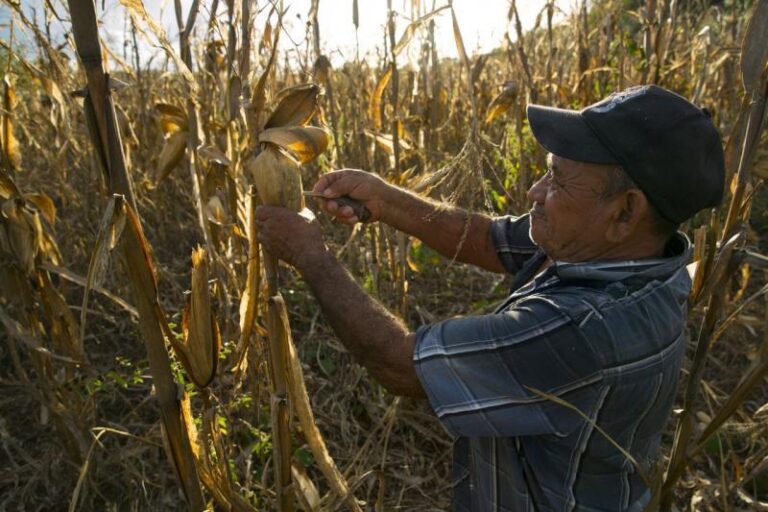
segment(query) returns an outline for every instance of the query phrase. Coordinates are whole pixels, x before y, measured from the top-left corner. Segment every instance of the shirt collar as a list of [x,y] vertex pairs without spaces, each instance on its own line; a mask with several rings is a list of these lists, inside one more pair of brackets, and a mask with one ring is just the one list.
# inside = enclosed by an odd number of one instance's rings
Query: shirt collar
[[691,256],[692,244],[685,234],[678,232],[670,240],[665,248],[666,257],[632,260],[594,261],[574,263],[556,261],[550,269],[563,281],[575,279],[583,279],[603,281],[620,281],[631,277],[643,279],[659,279],[668,277],[686,265]]

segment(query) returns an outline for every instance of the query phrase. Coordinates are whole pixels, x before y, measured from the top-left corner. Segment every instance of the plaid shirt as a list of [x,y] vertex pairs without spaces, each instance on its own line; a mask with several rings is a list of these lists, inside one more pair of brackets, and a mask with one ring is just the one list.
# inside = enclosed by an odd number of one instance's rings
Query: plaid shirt
[[[634,465],[592,425],[596,424],[647,470],[659,447],[661,433],[672,407],[686,341],[685,324],[690,280],[685,267],[690,255],[690,241],[680,233],[669,242],[664,259],[575,263],[557,262],[530,280],[546,257],[528,238],[528,216],[496,218],[492,230],[497,253],[507,269],[516,275],[511,294],[494,314],[455,318],[418,329],[414,362],[429,401],[445,428],[455,437],[453,474],[454,484],[453,509],[457,511],[642,511],[651,496]],[[581,415],[552,399],[552,395],[580,410]]]

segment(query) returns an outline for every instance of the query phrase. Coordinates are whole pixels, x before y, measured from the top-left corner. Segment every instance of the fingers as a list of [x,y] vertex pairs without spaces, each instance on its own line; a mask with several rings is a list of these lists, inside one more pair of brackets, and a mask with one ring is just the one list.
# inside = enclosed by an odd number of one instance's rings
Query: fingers
[[322,194],[326,197],[338,197],[342,195],[349,194],[361,184],[368,177],[370,173],[355,169],[341,169],[324,174],[316,183],[311,191]]
[[321,200],[323,209],[330,214],[339,222],[350,225],[355,224],[359,220],[353,208],[349,206],[341,206],[337,201],[331,200]]

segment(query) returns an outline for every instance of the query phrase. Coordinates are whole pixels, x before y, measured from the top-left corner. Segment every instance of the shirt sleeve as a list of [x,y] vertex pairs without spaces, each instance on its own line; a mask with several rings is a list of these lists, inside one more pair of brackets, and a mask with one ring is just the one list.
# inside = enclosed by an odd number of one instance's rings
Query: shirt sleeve
[[515,274],[520,270],[525,262],[537,251],[538,247],[531,239],[529,233],[530,220],[529,214],[517,217],[511,216],[498,217],[492,220],[491,233],[497,254],[505,269],[510,273]]
[[482,437],[487,436],[499,437],[552,434],[562,435],[570,426],[579,423],[576,413],[536,393],[540,391],[559,396],[588,387],[601,379],[598,360],[570,318],[548,305],[544,299],[530,300],[502,313],[458,318],[422,327],[418,330],[414,355],[414,365],[431,406],[447,430],[454,436]]

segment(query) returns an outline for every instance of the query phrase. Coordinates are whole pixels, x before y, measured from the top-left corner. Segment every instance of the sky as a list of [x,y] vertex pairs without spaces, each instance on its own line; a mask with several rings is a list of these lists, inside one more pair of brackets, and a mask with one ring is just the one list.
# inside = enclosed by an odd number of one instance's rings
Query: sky
[[[502,45],[504,34],[508,30],[514,40],[514,25],[507,22],[509,0],[453,0],[467,52],[471,54],[487,52]],[[346,60],[354,60],[356,51],[356,35],[352,14],[352,0],[319,0],[319,18],[322,49],[336,66]],[[384,27],[387,19],[387,0],[359,0],[359,28],[357,35],[361,57],[374,57],[383,50]],[[306,26],[311,0],[283,0],[288,10],[283,23],[285,31],[281,37],[281,50],[291,52],[305,48],[307,35]],[[104,37],[112,49],[121,54],[123,45],[126,23],[125,9],[115,0],[96,0]],[[440,57],[453,57],[457,55],[450,12],[446,9],[436,16],[436,43]],[[178,36],[172,0],[144,0],[147,11],[166,31],[173,41]],[[545,4],[545,0],[519,0],[517,4],[524,29],[533,26],[536,17]],[[411,4],[419,0],[391,0],[393,10],[397,13],[397,39],[411,21]],[[255,0],[258,11],[255,26],[257,35],[263,31],[266,17],[274,0]],[[9,7],[0,4],[0,38],[8,40]],[[68,20],[63,23],[53,20],[52,33],[59,44],[69,29]],[[42,0],[20,0],[30,18],[34,9],[42,17]],[[210,16],[211,0],[203,0],[197,26],[205,26]],[[160,49],[142,41],[140,50],[144,60]],[[420,0],[424,5],[440,7],[447,4],[447,0]],[[570,10],[575,0],[557,0],[557,6],[563,10]],[[411,44],[403,58],[415,58],[418,44]],[[62,0],[52,0],[59,13],[63,13]],[[226,20],[225,1],[221,0],[219,12]],[[191,0],[182,0],[183,12],[187,12]]]

